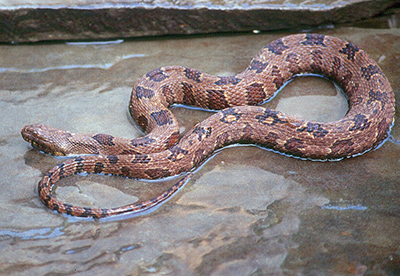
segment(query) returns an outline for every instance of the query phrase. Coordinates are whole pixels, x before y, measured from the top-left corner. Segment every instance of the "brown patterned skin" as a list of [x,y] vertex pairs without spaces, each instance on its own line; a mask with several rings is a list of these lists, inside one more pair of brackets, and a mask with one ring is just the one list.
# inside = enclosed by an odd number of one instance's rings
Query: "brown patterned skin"
[[[39,183],[39,195],[45,205],[61,213],[99,218],[112,215],[138,212],[152,207],[164,201],[180,188],[190,176],[190,173],[165,193],[152,200],[112,209],[87,208],[69,205],[59,201],[52,194],[52,188],[59,179],[80,172],[110,174],[142,179],[153,179],[177,175],[191,170],[202,162],[217,149],[233,143],[252,143],[293,156],[309,159],[339,159],[358,155],[375,148],[385,141],[394,121],[395,103],[393,92],[388,80],[377,64],[362,50],[350,43],[337,38],[316,34],[299,34],[281,38],[270,43],[253,59],[247,69],[237,75],[229,77],[212,76],[190,68],[176,66],[159,68],[146,74],[133,88],[130,104],[131,115],[148,135],[135,139],[124,139],[105,134],[79,135],[41,125],[25,126],[22,131],[23,138],[45,152],[58,155],[91,153],[96,155],[74,157],[51,169]],[[323,123],[305,121],[270,109],[255,106],[269,99],[283,84],[294,76],[302,73],[313,73],[322,75],[337,82],[344,90],[349,102],[349,110],[345,117],[335,122]],[[191,105],[220,111],[198,124],[178,141],[179,127],[176,119],[168,107],[175,103]]]

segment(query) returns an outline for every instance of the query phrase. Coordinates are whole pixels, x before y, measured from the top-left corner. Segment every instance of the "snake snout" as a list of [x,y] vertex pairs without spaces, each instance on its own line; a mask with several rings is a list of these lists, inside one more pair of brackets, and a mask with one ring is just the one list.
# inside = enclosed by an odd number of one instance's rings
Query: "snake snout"
[[26,142],[31,142],[35,140],[33,139],[39,135],[39,133],[38,129],[39,129],[43,126],[40,124],[35,124],[33,125],[27,125],[22,128],[21,133],[22,136],[24,140],[28,141]]
[[33,147],[37,148],[42,151],[48,153],[55,155],[65,155],[62,150],[58,149],[55,145],[54,129],[48,127],[42,124],[34,124],[30,125],[27,125],[22,128],[21,133],[23,139],[30,143]]

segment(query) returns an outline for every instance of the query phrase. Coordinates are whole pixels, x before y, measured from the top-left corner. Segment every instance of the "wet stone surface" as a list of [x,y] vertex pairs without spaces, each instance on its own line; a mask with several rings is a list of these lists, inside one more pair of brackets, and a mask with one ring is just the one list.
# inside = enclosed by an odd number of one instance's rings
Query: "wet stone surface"
[[[249,63],[251,58],[267,43],[286,34],[270,34],[204,37],[181,39],[153,39],[103,44],[65,43],[46,45],[0,46],[1,65],[0,78],[0,195],[0,274],[31,275],[77,274],[82,275],[189,275],[397,275],[400,270],[400,218],[399,185],[400,145],[393,140],[400,139],[400,125],[395,125],[392,132],[393,139],[378,149],[358,157],[337,162],[317,162],[297,160],[252,146],[230,147],[219,152],[197,171],[187,185],[169,201],[151,213],[118,221],[78,220],[52,212],[43,206],[37,195],[37,183],[46,171],[64,159],[46,155],[31,148],[19,135],[24,124],[42,123],[80,133],[101,132],[127,137],[137,137],[143,134],[130,123],[127,108],[131,87],[136,80],[148,71],[163,65],[183,65],[214,74],[225,75],[241,72]],[[115,206],[151,197],[165,190],[174,183],[173,179],[166,182],[143,182],[117,177],[90,175],[66,178],[56,189],[57,196],[74,203],[101,206]],[[330,82],[317,77],[299,77],[287,85],[267,106],[306,118],[323,120],[341,117],[346,111],[346,101]],[[391,82],[398,102],[400,98],[399,60],[400,33],[398,29],[378,29],[343,27],[319,31],[349,40],[368,52],[379,64]],[[208,116],[208,112],[176,107],[174,111],[184,131]]]

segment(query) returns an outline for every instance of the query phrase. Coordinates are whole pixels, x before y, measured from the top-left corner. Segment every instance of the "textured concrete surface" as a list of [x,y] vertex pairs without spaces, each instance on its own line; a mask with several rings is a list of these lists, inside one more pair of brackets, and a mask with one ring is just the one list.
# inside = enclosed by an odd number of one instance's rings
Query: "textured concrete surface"
[[333,25],[346,22],[351,22],[381,14],[400,4],[398,0],[298,0],[218,1],[163,1],[159,0],[147,1],[128,0],[124,1],[77,0],[49,1],[40,0],[22,1],[0,0],[0,42],[14,43],[59,40],[92,40],[178,34],[201,34],[221,32],[240,32],[291,29],[301,30],[316,26]]

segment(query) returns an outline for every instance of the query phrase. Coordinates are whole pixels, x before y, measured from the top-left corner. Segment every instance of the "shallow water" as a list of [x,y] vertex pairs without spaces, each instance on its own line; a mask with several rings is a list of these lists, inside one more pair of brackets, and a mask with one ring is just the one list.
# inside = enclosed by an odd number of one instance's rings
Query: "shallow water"
[[[377,150],[358,157],[336,162],[316,162],[299,160],[251,146],[229,147],[219,152],[197,171],[187,185],[169,201],[152,213],[117,221],[76,220],[53,212],[43,206],[37,195],[37,183],[46,171],[63,160],[36,151],[20,137],[20,130],[25,124],[42,123],[80,133],[101,132],[127,137],[136,137],[143,134],[131,124],[127,109],[131,87],[137,79],[150,70],[165,65],[183,65],[214,74],[225,75],[240,72],[266,43],[287,33],[230,36],[116,41],[108,43],[82,43],[0,46],[0,117],[0,174],[0,270],[1,274],[42,275],[46,274],[109,275],[117,273],[121,275],[333,275],[396,275],[400,270],[400,218],[399,185],[400,145],[390,140]],[[62,182],[56,191],[59,197],[74,203],[104,207],[116,206],[151,197],[168,188],[174,182],[142,182],[114,177],[90,175],[71,177]],[[287,85],[267,106],[308,119],[329,120],[343,116],[347,108],[345,99],[329,81],[314,77],[299,77]],[[398,29],[370,29],[343,27],[319,32],[348,39],[365,50],[379,63],[400,99],[400,33]],[[183,132],[208,116],[208,112],[178,107],[173,109],[182,125]],[[400,139],[400,130],[397,123],[392,130],[393,139]]]

